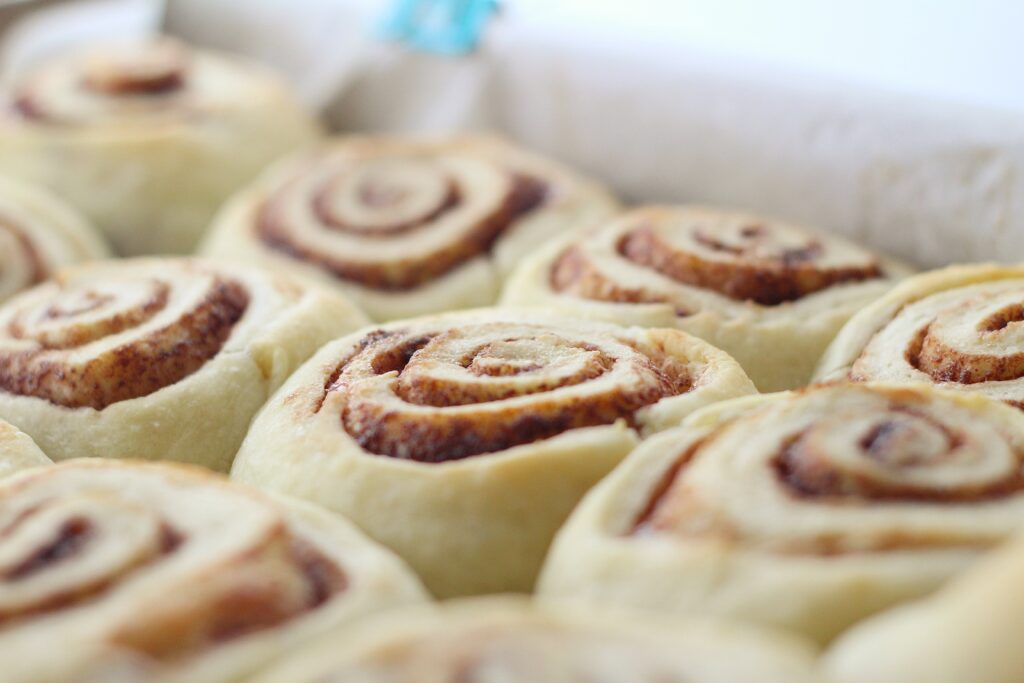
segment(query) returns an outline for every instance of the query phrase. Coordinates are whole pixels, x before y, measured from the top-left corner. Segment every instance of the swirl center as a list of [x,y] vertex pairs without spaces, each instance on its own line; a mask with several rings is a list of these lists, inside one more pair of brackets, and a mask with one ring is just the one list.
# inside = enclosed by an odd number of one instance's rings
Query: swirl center
[[903,409],[895,409],[886,413],[841,413],[819,420],[812,426],[787,440],[775,462],[777,472],[786,485],[801,496],[846,497],[860,499],[946,499],[948,492],[936,489],[932,475],[943,468],[971,467],[977,454],[964,443],[968,436],[954,431],[926,415]]
[[395,393],[410,403],[440,407],[482,403],[549,391],[595,379],[611,368],[614,361],[591,345],[565,339],[553,334],[540,334],[526,338],[507,338],[479,345],[478,336],[457,331],[448,331],[436,336],[411,358],[401,374]]
[[369,162],[337,177],[328,183],[314,199],[316,213],[327,225],[372,236],[398,233],[434,219],[457,202],[458,194],[452,180],[444,170],[425,160],[409,159],[390,159]]
[[[739,540],[773,552],[822,554],[878,552],[915,547],[959,547],[991,544],[992,537],[975,534],[953,519],[990,518],[993,505],[1019,506],[1024,486],[1024,446],[1015,425],[988,411],[992,407],[965,402],[925,389],[844,384],[821,387],[775,401],[728,420],[685,442],[634,523],[633,533],[664,532]],[[902,520],[894,533],[893,520]]]
[[318,265],[336,277],[376,289],[400,291],[417,288],[490,251],[493,245],[519,220],[542,205],[549,194],[545,182],[518,173],[481,156],[425,148],[400,154],[380,149],[329,152],[298,168],[292,176],[271,192],[258,211],[254,227],[259,239],[267,246],[294,258]]
[[82,65],[83,84],[89,89],[110,95],[133,94],[158,94],[181,88],[186,70],[186,57],[182,48],[171,41],[157,41],[138,45],[110,48],[88,55]]
[[36,341],[43,349],[66,349],[87,344],[111,335],[117,334],[146,322],[167,305],[170,289],[167,283],[150,279],[130,288],[123,288],[117,283],[97,283],[82,287],[63,288],[57,295],[22,309],[9,325],[9,333],[13,338]]
[[907,360],[914,367],[932,377],[935,381],[968,384],[1014,380],[1024,376],[1024,309],[1021,291],[1009,291],[987,299],[973,298],[945,308],[917,332],[907,349]]

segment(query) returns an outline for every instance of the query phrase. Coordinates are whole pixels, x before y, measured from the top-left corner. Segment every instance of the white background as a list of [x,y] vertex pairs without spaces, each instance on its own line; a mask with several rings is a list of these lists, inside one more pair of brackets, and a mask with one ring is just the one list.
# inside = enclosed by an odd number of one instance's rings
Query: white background
[[567,29],[624,32],[648,37],[651,41],[687,45],[735,57],[749,58],[820,75],[892,89],[979,104],[1024,110],[1024,2],[1016,0],[745,0],[509,0],[509,10],[531,20],[564,25]]

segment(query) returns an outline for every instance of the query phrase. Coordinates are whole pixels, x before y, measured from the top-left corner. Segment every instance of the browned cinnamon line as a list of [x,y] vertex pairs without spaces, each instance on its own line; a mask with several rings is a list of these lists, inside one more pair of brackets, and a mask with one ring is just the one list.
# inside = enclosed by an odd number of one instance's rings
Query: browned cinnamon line
[[634,524],[624,535],[640,535],[669,533],[694,538],[707,538],[734,543],[746,543],[752,548],[778,555],[828,557],[876,554],[897,551],[947,549],[951,548],[981,550],[996,546],[1002,540],[997,534],[980,537],[957,537],[942,531],[907,531],[896,529],[880,533],[872,533],[870,539],[859,538],[852,548],[849,535],[856,535],[856,528],[847,534],[833,532],[786,539],[760,539],[747,537],[726,518],[707,518],[707,510],[701,507],[698,493],[693,503],[693,511],[700,518],[697,526],[688,526],[689,517],[668,515],[665,519],[657,520],[663,506],[668,505],[678,477],[696,451],[692,449],[668,468],[653,490],[647,506],[638,516]]
[[[307,540],[294,536],[289,543],[290,558],[306,582],[307,594],[301,605],[295,606],[280,605],[243,592],[227,597],[229,608],[218,613],[219,619],[206,626],[204,636],[208,645],[226,642],[254,633],[269,629],[301,616],[320,607],[336,595],[347,589],[349,582],[346,573],[334,562]],[[148,654],[165,658],[183,654],[177,647],[177,643],[169,642],[169,651],[149,651]]]
[[[158,287],[154,295],[137,307],[108,317],[104,322],[102,336],[113,335],[146,322],[166,307],[170,294],[170,286],[163,284]],[[28,328],[32,323],[26,323],[20,314],[10,322],[7,332],[15,339],[26,339],[37,343],[41,350],[58,350],[75,348],[91,342],[97,338],[90,329],[78,329],[73,327],[63,330],[58,339],[41,339],[33,336]],[[52,321],[64,318],[72,318],[95,310],[111,301],[113,295],[100,295],[91,291],[86,294],[84,304],[72,309],[62,307],[55,303],[47,307],[43,314],[45,320]]]
[[[377,329],[370,332],[357,342],[354,348],[339,361],[324,383],[322,392],[314,407],[313,413],[318,413],[322,408],[328,394],[334,391],[341,391],[346,380],[341,376],[353,361],[363,355],[366,350],[380,345],[387,340],[403,336],[406,331]],[[421,335],[404,342],[397,347],[385,352],[375,364],[375,372],[379,373],[402,370],[409,361],[413,353],[430,339],[430,335]]]
[[[438,381],[428,381],[420,376],[408,382],[408,375],[403,375],[396,386],[395,394],[407,403],[440,408],[476,404],[510,398],[521,395],[513,391],[498,395],[488,392],[483,396],[479,390],[487,385],[473,384],[459,384],[451,386]],[[592,362],[577,375],[561,377],[556,382],[546,383],[540,391],[552,391],[559,388],[579,384],[599,377],[611,369],[615,361],[592,344],[579,342],[568,344],[584,352],[589,352]],[[544,368],[539,363],[531,366],[507,365],[502,369],[491,369],[491,376],[514,376],[523,372],[536,372]],[[472,356],[481,352],[484,348],[479,348],[469,356],[460,359],[460,364],[479,377],[481,372],[472,370]],[[409,361],[410,353],[400,367],[393,368],[400,372]],[[379,374],[383,369],[378,370],[375,362],[375,370]],[[417,348],[425,348],[425,341]]]
[[[109,351],[109,362],[93,359],[77,370],[65,365],[62,351],[43,348],[0,354],[0,388],[12,394],[34,396],[68,408],[90,407],[99,410],[117,402],[148,395],[188,377],[217,355],[248,306],[248,294],[241,283],[217,280],[209,294],[197,308],[166,328],[154,331],[148,338],[138,339]],[[161,337],[171,334],[174,327],[191,330],[187,340],[166,348],[160,343]],[[115,377],[106,376],[106,372],[113,372]]]
[[349,580],[343,569],[311,542],[299,536],[286,538],[290,563],[299,574],[305,586],[305,595],[298,597],[281,591],[281,586],[275,581],[254,582],[251,576],[237,586],[212,595],[210,604],[204,606],[201,613],[197,615],[170,612],[150,621],[144,614],[138,624],[114,634],[111,640],[116,644],[160,661],[169,661],[196,655],[212,647],[280,626],[314,611],[348,588]]
[[83,79],[83,84],[93,91],[114,96],[123,95],[130,95],[134,96],[143,95],[163,95],[182,89],[185,84],[185,74],[180,70],[173,70],[158,75],[154,77],[149,75],[145,78],[138,78],[128,74],[121,74],[99,81],[87,77]]
[[[946,382],[969,385],[988,382],[1011,381],[1024,377],[1024,349],[1017,352],[1001,356],[992,356],[964,353],[946,345],[935,335],[931,334],[931,323],[917,331],[904,353],[904,357],[911,366],[928,375],[936,382]],[[987,332],[997,332],[1000,327]]]
[[8,582],[16,582],[33,575],[42,569],[76,555],[86,546],[93,534],[93,527],[87,519],[80,517],[76,517],[66,520],[60,527],[55,538],[38,548],[19,563],[10,568],[2,574],[2,580]]
[[46,114],[34,97],[28,92],[24,92],[13,97],[8,106],[9,109],[14,115],[27,121],[46,122],[47,118]]
[[402,420],[396,416],[378,412],[362,414],[346,409],[342,414],[342,425],[365,451],[379,455],[429,463],[447,462],[500,451],[553,437],[573,429],[610,424],[622,417],[624,412],[600,406],[568,404],[559,412],[544,414],[512,414],[502,419],[500,428],[480,424],[474,416],[442,416],[440,420]]
[[[340,279],[353,281],[371,288],[387,291],[408,291],[444,275],[478,255],[488,253],[500,236],[518,219],[537,208],[547,198],[547,186],[539,180],[525,176],[516,176],[512,191],[501,206],[485,220],[478,224],[456,244],[450,244],[420,256],[406,258],[395,262],[355,263],[344,260],[344,256],[336,256],[320,253],[293,240],[289,226],[281,223],[275,209],[274,198],[269,199],[258,212],[255,228],[258,237],[268,246],[299,260],[315,264]],[[425,227],[424,222],[414,227]]]
[[[160,546],[156,555],[140,558],[133,566],[121,567],[118,573],[98,577],[69,589],[58,591],[44,599],[11,612],[0,612],[0,628],[15,622],[54,612],[73,605],[79,605],[98,598],[123,577],[141,569],[176,551],[184,541],[184,537],[170,525],[164,523],[160,528],[161,538]],[[89,546],[100,532],[87,517],[75,517],[65,521],[57,531],[54,537],[30,553],[24,560],[0,575],[0,584],[15,584],[55,565],[75,561],[80,554],[87,552]],[[41,505],[33,508],[30,514],[46,506]]]
[[[625,359],[594,357],[594,371],[554,387],[546,386],[527,393],[535,399],[528,412],[484,410],[480,413],[460,414],[444,410],[451,407],[489,404],[523,394],[513,391],[504,393],[495,385],[482,386],[480,395],[465,387],[456,389],[429,379],[418,382],[404,372],[413,355],[421,351],[440,332],[403,337],[393,332],[377,331],[368,335],[328,378],[324,395],[334,393],[341,398],[341,426],[369,453],[425,462],[442,462],[480,455],[546,439],[573,429],[610,424],[622,418],[635,427],[635,412],[666,397],[686,392],[693,385],[686,368],[657,357],[657,349],[639,350]],[[615,362],[632,363],[650,382],[625,393],[549,398],[543,395],[565,386],[592,379],[608,371]],[[413,405],[428,405],[439,409],[429,413],[388,409],[366,399],[350,399],[350,388],[387,372],[399,372],[395,396]],[[321,398],[316,409],[325,403]]]
[[[907,483],[882,481],[854,472],[849,473],[836,470],[829,461],[806,452],[802,441],[806,431],[790,437],[772,461],[777,476],[789,494],[797,498],[824,499],[837,503],[858,503],[865,500],[893,503],[968,503],[985,502],[1006,497],[1024,491],[1024,468],[1019,467],[1007,478],[994,482],[954,488],[926,488]],[[860,445],[867,458],[881,459],[887,446],[886,441],[896,423],[881,423],[862,438]],[[952,453],[963,444],[963,436],[946,425],[909,406],[892,406],[892,412],[909,414],[926,421],[945,435],[947,442],[947,453]],[[1019,462],[1024,463],[1024,454],[1018,453]],[[938,460],[934,464],[941,467],[942,461]]]
[[[83,79],[83,85],[94,91],[107,93],[116,96],[126,95],[136,97],[140,96],[163,97],[179,91],[185,87],[186,77],[181,73],[168,73],[158,78],[146,80],[132,80],[128,79],[121,81],[114,80],[99,87],[94,86],[88,79]],[[44,107],[30,88],[25,88],[10,99],[6,109],[23,120],[36,123],[57,125],[74,123],[53,114]]]
[[415,219],[397,223],[385,227],[365,228],[340,221],[329,211],[330,193],[330,186],[320,192],[313,198],[313,212],[317,219],[324,224],[340,231],[357,234],[370,239],[386,239],[392,236],[409,232],[435,220],[443,214],[455,208],[461,204],[462,198],[458,188],[449,182],[448,193],[443,201],[432,211]]
[[680,283],[712,290],[739,301],[752,301],[762,305],[771,306],[795,300],[841,283],[856,282],[882,277],[881,268],[875,263],[865,267],[819,268],[811,260],[820,247],[813,244],[802,250],[791,250],[775,261],[751,260],[747,263],[708,261],[694,254],[677,250],[662,240],[653,228],[644,226],[627,233],[619,242],[619,252],[624,258],[654,270]]
[[651,489],[651,493],[646,504],[636,517],[628,533],[634,535],[657,531],[658,529],[653,523],[655,516],[667,498],[681,472],[707,440],[701,439],[693,444],[671,463]]
[[561,253],[555,260],[549,272],[549,285],[555,292],[567,292],[586,299],[616,303],[635,304],[665,304],[674,305],[676,316],[684,317],[693,313],[665,297],[651,293],[641,288],[631,288],[622,286],[609,279],[589,262],[581,249],[573,245]]

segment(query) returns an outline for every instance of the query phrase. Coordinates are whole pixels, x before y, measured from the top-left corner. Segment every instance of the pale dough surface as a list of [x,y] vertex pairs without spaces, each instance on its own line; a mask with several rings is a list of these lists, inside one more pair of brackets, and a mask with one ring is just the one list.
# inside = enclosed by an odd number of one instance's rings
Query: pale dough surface
[[[190,253],[226,196],[248,182],[277,157],[318,138],[319,125],[275,76],[258,66],[216,53],[187,49],[186,94],[154,113],[147,108],[118,107],[117,101],[133,98],[110,96],[106,101],[77,101],[59,92],[61,106],[81,115],[81,119],[48,123],[5,118],[0,124],[0,172],[43,185],[83,212],[106,236],[120,255]],[[45,66],[45,73],[27,77],[63,80],[77,73],[87,55],[74,53]],[[77,82],[63,86],[72,93]]]
[[[131,297],[132,288],[156,279],[186,293],[196,280],[211,274],[225,276],[244,285],[250,299],[243,315],[232,328],[220,351],[193,373],[150,394],[113,403],[103,408],[62,406],[40,397],[0,391],[0,416],[28,433],[55,460],[88,457],[176,460],[226,472],[248,428],[250,420],[275,389],[324,342],[364,325],[367,318],[342,296],[311,283],[249,267],[176,259],[146,259],[82,265],[61,275],[69,290],[77,291],[75,283],[102,285],[120,283],[119,296]],[[69,360],[114,347],[144,342],[133,335],[151,331],[143,325],[67,352]],[[37,295],[34,289],[8,301],[0,311],[5,320],[16,314],[23,301]],[[166,311],[175,321],[188,320],[190,300],[178,312]]]
[[[897,279],[913,272],[905,265],[870,252],[839,237],[737,211],[689,205],[653,206],[631,210],[581,236],[566,236],[548,241],[528,256],[506,281],[501,300],[503,304],[543,306],[579,316],[622,324],[652,327],[674,327],[695,335],[724,350],[738,360],[761,391],[787,390],[807,384],[818,358],[845,322],[857,311],[889,290]],[[779,249],[786,247],[786,241],[826,244],[822,265],[842,267],[846,261],[876,260],[883,276],[857,282],[842,282],[791,301],[770,305],[732,298],[712,289],[679,282],[656,270],[631,262],[620,254],[620,239],[630,227],[662,224],[670,242],[677,236],[682,253],[698,248],[683,231],[706,223],[713,238],[716,225],[726,228],[745,223],[761,225],[780,233]],[[628,297],[622,302],[586,298],[552,287],[552,268],[569,248],[579,249],[588,263]],[[637,292],[645,295],[642,302],[629,301]],[[706,250],[700,255],[714,258]]]
[[[694,414],[679,428],[651,437],[587,495],[558,534],[539,581],[539,594],[681,614],[714,614],[788,628],[825,643],[858,620],[898,603],[928,594],[971,565],[987,549],[1016,533],[1024,524],[1024,493],[1014,486],[1024,449],[1024,417],[1018,410],[980,396],[938,391],[926,385],[843,385],[722,402]],[[785,477],[794,477],[801,487],[824,487],[819,493],[791,486]],[[793,464],[793,444],[806,451]]]
[[660,619],[634,613],[561,604],[532,603],[523,598],[495,597],[451,602],[436,607],[404,609],[366,622],[361,628],[341,631],[295,653],[293,657],[256,678],[255,683],[286,681],[297,683],[454,683],[471,680],[477,683],[567,683],[586,680],[595,683],[734,683],[757,680],[766,683],[815,683],[812,646],[802,640],[771,631],[718,621]]
[[[753,385],[733,359],[702,341],[676,330],[647,330],[572,320],[540,311],[480,310],[397,322],[377,329],[385,333],[396,329],[409,338],[452,330],[493,342],[489,326],[498,325],[496,350],[508,352],[512,362],[543,364],[524,381],[543,381],[545,372],[555,373],[555,363],[535,354],[554,348],[560,338],[633,355],[630,344],[654,342],[698,380],[690,390],[637,410],[632,429],[625,420],[573,429],[536,441],[445,462],[424,462],[373,453],[360,446],[361,434],[347,431],[341,420],[346,408],[340,392],[325,392],[341,362],[355,352],[373,327],[327,345],[288,380],[256,418],[232,468],[233,479],[314,501],[349,517],[366,532],[407,560],[436,595],[443,596],[530,590],[550,540],[585,491],[605,475],[648,434],[678,424],[692,410],[724,398],[754,393]],[[573,406],[594,392],[623,392],[634,381],[628,360],[585,382],[481,403],[442,407],[409,404],[399,397],[393,373],[363,383],[390,415],[405,414],[444,426],[451,420],[494,419],[498,425],[553,405]],[[502,377],[473,378],[459,366],[441,363],[437,372],[439,385],[481,387],[501,381]],[[527,343],[506,348],[501,340],[511,335]],[[528,343],[535,338],[540,350],[533,352]],[[430,441],[428,432],[415,438]]]
[[[515,265],[539,244],[553,236],[583,228],[613,213],[619,205],[605,188],[562,165],[516,147],[500,139],[476,135],[431,138],[371,137],[339,137],[274,166],[252,185],[236,194],[219,213],[200,251],[205,255],[259,263],[306,274],[341,290],[376,320],[384,321],[494,304],[504,281]],[[264,243],[255,231],[263,202],[311,165],[343,162],[352,157],[356,164],[417,158],[442,168],[449,162],[469,161],[490,169],[477,175],[481,195],[489,191],[482,178],[494,173],[523,174],[548,184],[548,199],[539,207],[514,220],[488,249],[441,275],[403,291],[391,291],[340,278],[317,264],[293,257]],[[403,269],[402,259],[436,243],[443,244],[443,233],[452,227],[441,212],[441,220],[429,221],[395,239],[382,236],[340,243],[335,229],[307,215],[296,219],[304,231],[328,253],[341,258],[357,251],[391,259],[396,269]],[[470,194],[478,189],[471,185],[463,190]]]
[[[71,549],[65,557],[8,588],[0,611],[15,610],[96,580],[100,584],[94,596],[26,615],[0,632],[0,656],[5,660],[3,678],[7,683],[221,683],[237,681],[313,637],[366,614],[398,605],[423,601],[426,596],[418,581],[396,557],[368,540],[341,517],[300,501],[267,495],[234,484],[199,468],[180,465],[85,459],[17,474],[0,482],[0,499],[8,515],[20,510],[26,526],[0,540],[4,557],[19,559],[36,551],[39,535],[54,536],[72,522],[89,525],[90,542]],[[344,574],[343,586],[314,605],[250,632],[217,634],[216,625],[231,620],[230,609],[246,609],[246,600],[288,601],[297,576],[290,550],[298,542]],[[169,528],[176,536],[175,546],[151,556],[152,535],[166,534]],[[150,638],[172,637],[173,656],[163,657]]]

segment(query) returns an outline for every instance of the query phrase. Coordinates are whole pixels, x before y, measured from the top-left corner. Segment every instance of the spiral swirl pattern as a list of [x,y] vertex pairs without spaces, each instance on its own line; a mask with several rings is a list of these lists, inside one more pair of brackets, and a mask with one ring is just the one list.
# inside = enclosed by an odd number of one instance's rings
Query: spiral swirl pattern
[[197,266],[183,265],[180,269],[151,272],[132,267],[104,270],[90,277],[89,271],[76,271],[79,275],[61,276],[17,298],[0,311],[0,389],[20,396],[34,396],[68,408],[90,407],[99,410],[117,402],[148,395],[195,372],[217,354],[248,307],[248,290],[241,282]]
[[115,251],[121,255],[192,254],[215,213],[229,195],[254,179],[270,162],[316,139],[320,132],[316,120],[273,73],[237,57],[193,48],[170,38],[154,37],[123,41],[104,41],[59,54],[8,80],[0,103],[0,173],[44,186],[79,210],[106,235]]
[[[292,376],[254,421],[231,470],[234,479],[314,501],[343,514],[408,561],[436,596],[529,591],[553,534],[585,491],[648,435],[679,424],[688,413],[717,400],[754,393],[754,387],[733,358],[678,330],[646,330],[562,318],[543,311],[479,310],[402,321],[362,331],[328,345]],[[388,496],[366,495],[370,491],[389,491]]]
[[[163,516],[170,511],[141,508],[140,500],[97,500],[83,492],[68,492],[67,483],[75,477],[63,473],[47,476],[48,486],[37,486],[9,501],[4,529],[5,563],[2,573],[7,587],[0,608],[0,622],[9,627],[49,613],[88,603],[117,590],[117,586],[180,551],[184,531]],[[221,557],[209,557],[192,569],[197,577],[231,571],[252,581],[254,588],[285,587],[280,593],[268,590],[265,595],[225,594],[224,581],[202,584],[211,594],[195,597],[199,612],[173,626],[187,625],[192,632],[167,632],[162,617],[178,621],[182,614],[152,614],[115,634],[116,641],[160,659],[225,638],[239,637],[249,630],[267,628],[320,605],[345,587],[344,571],[301,538],[294,538],[266,511],[240,497],[241,517],[253,523],[252,529],[234,529],[240,536]],[[102,475],[91,471],[86,490],[102,488]],[[66,479],[61,488],[53,480]]]
[[223,471],[228,468],[256,411],[292,372],[326,341],[363,326],[367,319],[340,295],[292,278],[250,268],[190,259],[165,258],[106,261],[69,268],[0,306],[0,416],[26,432],[55,460],[84,457],[165,459],[188,462]]
[[207,253],[272,261],[280,266],[302,269],[354,295],[375,319],[388,319],[493,302],[500,279],[525,252],[553,233],[566,231],[610,212],[613,202],[605,192],[560,167],[494,139],[477,137],[424,139],[380,138],[346,138],[286,163],[223,212],[205,249]]
[[[843,384],[750,401],[719,404],[691,417],[684,428],[655,437],[642,446],[621,474],[568,524],[547,570],[550,590],[615,595],[625,577],[618,569],[603,577],[601,568],[630,549],[637,554],[631,581],[659,586],[665,609],[710,611],[794,628],[825,641],[856,620],[898,602],[931,591],[986,550],[1024,527],[1024,415],[995,401],[918,386]],[[657,606],[656,590],[637,586],[630,600]],[[595,518],[608,508],[619,510],[613,528]],[[652,542],[672,548],[661,556],[644,549]],[[697,587],[710,580],[708,572],[722,580],[704,592]],[[645,501],[630,507],[624,501]]]
[[542,180],[509,172],[491,160],[459,151],[429,154],[425,150],[402,157],[372,153],[353,158],[323,158],[268,198],[259,216],[256,230],[261,240],[272,248],[325,269],[338,278],[376,289],[411,290],[486,252],[518,219],[543,206],[549,189]]
[[[931,396],[914,389],[836,386],[822,388],[729,423],[689,447],[663,491],[636,524],[639,533],[721,534],[748,545],[775,552],[828,554],[897,551],[908,548],[985,547],[1024,523],[1011,515],[995,530],[967,532],[956,525],[919,524],[911,512],[903,528],[891,507],[912,503],[936,508],[936,517],[955,509],[958,515],[970,515],[973,504],[1001,502],[1024,511],[1024,436],[1015,425],[993,420],[975,406],[960,405],[946,397]],[[865,504],[879,505],[877,515],[863,509],[861,523],[852,526],[842,510]],[[822,516],[815,524],[796,524],[809,508],[836,509],[835,517]],[[764,488],[759,497],[773,509],[743,509],[738,503],[751,500],[743,495]],[[757,455],[736,458],[742,444],[750,444],[751,435],[758,435]],[[709,484],[716,472],[715,488],[693,487],[691,477]],[[776,521],[766,529],[763,522],[769,514]],[[733,480],[723,476],[727,469],[733,472]]]
[[356,681],[374,683],[500,681],[504,683],[534,683],[540,681],[566,683],[727,683],[743,680],[799,683],[811,682],[810,648],[798,640],[753,629],[696,621],[678,620],[668,623],[621,612],[561,606],[558,610],[509,598],[491,598],[445,605],[430,611],[411,609],[371,621],[357,638],[336,637],[304,650],[258,679],[258,683],[285,680],[297,683]]
[[325,400],[339,410],[343,427],[367,452],[424,462],[446,461],[498,451],[558,435],[571,429],[608,424],[621,418],[638,425],[638,412],[660,400],[688,392],[696,381],[687,362],[671,356],[653,344],[645,344],[608,334],[595,338],[590,330],[559,329],[544,325],[498,321],[457,327],[427,326],[373,332],[358,342],[358,349],[339,366],[326,390]]
[[[825,358],[822,371],[838,375],[830,366],[842,365],[850,379],[858,381],[928,382],[950,389],[981,393],[1024,408],[1024,306],[1024,277],[972,283],[927,293],[919,297],[902,297],[900,289],[892,294],[902,300],[899,309],[875,313],[874,309],[864,312],[874,332],[861,347],[852,361]],[[837,339],[837,352],[844,353],[855,349],[847,344],[848,335]],[[851,321],[851,333],[865,327],[865,323]]]
[[186,114],[191,106],[195,113],[197,85],[192,78],[191,55],[184,46],[168,38],[110,46],[73,54],[48,64],[19,83],[10,96],[14,114],[30,122],[62,126],[79,125],[119,118],[164,118]]
[[[126,658],[141,673],[155,674],[188,667],[208,656],[218,656],[250,638],[299,625],[308,616],[339,623],[329,615],[358,588],[352,573],[361,574],[360,549],[345,549],[350,531],[330,518],[342,534],[321,519],[225,483],[208,474],[179,466],[118,464],[82,460],[17,475],[0,486],[0,651],[11,664],[9,680],[21,681],[26,674],[34,680],[81,680]],[[39,645],[43,633],[43,642],[63,642],[65,650],[55,659]],[[235,666],[244,671],[253,662],[238,662]]]
[[[585,299],[630,303],[670,303],[682,317],[703,309],[711,302],[751,302],[767,307],[795,301],[840,284],[883,278],[884,268],[877,257],[844,241],[813,234],[799,227],[744,214],[697,209],[675,209],[655,207],[631,212],[610,223],[596,235],[578,240],[562,252],[552,265],[550,273],[552,290]],[[630,275],[642,270],[646,275],[635,280]]]
[[571,311],[585,310],[588,316],[619,323],[683,329],[714,344],[736,357],[761,391],[776,391],[806,384],[819,357],[841,326],[861,307],[887,290],[892,280],[908,272],[904,267],[838,238],[815,233],[801,227],[744,213],[690,206],[650,206],[629,210],[587,234],[550,242],[525,261],[508,280],[502,302],[514,305],[543,305]]

